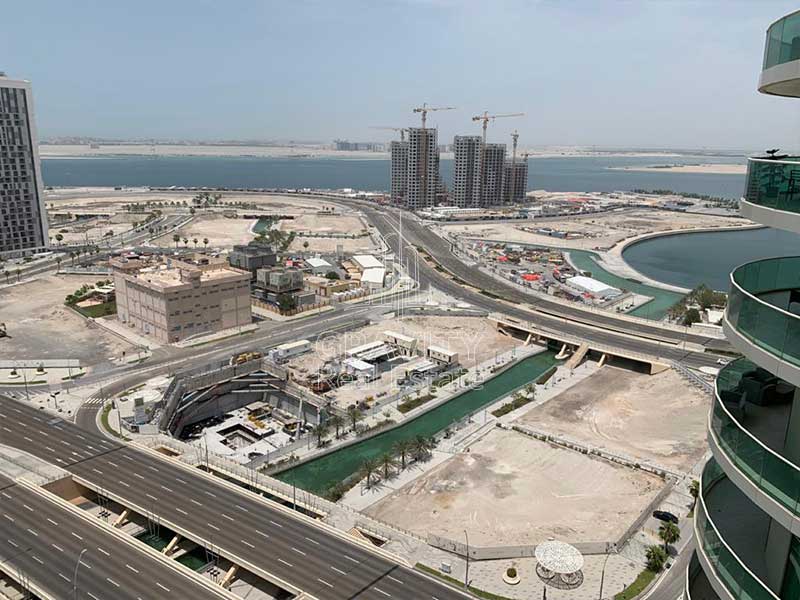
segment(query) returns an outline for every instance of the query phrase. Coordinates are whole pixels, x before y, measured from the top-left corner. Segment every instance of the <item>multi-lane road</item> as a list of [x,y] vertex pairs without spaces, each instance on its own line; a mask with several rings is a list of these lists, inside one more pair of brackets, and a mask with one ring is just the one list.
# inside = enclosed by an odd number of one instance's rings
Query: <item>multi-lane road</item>
[[[433,286],[454,297],[491,312],[499,312],[573,337],[630,352],[684,363],[692,367],[715,366],[720,356],[709,352],[693,351],[684,348],[684,342],[706,347],[714,344],[718,340],[658,326],[574,308],[535,297],[496,280],[461,261],[451,253],[447,242],[411,218],[403,218],[402,227],[398,216],[392,212],[361,206],[371,222],[377,227],[393,250],[399,255],[402,246],[403,261],[423,287]],[[441,273],[418,256],[416,247],[422,248],[463,281],[479,289],[489,291],[501,300],[482,294],[466,287]],[[517,305],[525,305],[531,308],[522,308]]]
[[54,598],[74,598],[84,600],[147,600],[158,597],[192,600],[218,599],[227,597],[180,572],[180,566],[171,567],[142,551],[133,548],[96,524],[88,524],[81,516],[0,475],[0,561],[4,569],[15,574],[19,580],[34,583],[36,591]]
[[[317,598],[335,600],[362,598],[366,600],[408,599],[423,600],[462,600],[466,597],[460,592],[413,570],[400,565],[328,529],[269,503],[241,489],[223,484],[195,470],[130,446],[118,444],[61,420],[51,421],[31,407],[0,396],[0,443],[23,450],[69,471],[77,480],[141,514],[157,515],[161,526],[175,531],[259,575],[269,574]],[[36,532],[50,544],[51,529],[45,528]]]

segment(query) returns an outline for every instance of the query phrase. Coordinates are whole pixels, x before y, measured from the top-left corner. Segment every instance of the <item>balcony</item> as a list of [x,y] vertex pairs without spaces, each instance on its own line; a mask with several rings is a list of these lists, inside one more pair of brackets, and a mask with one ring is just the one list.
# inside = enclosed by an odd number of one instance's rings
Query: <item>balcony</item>
[[767,570],[764,552],[770,525],[770,517],[754,505],[724,474],[713,458],[705,467],[701,483],[701,493],[696,507],[695,532],[698,542],[697,556],[710,584],[719,597],[728,600],[779,600],[779,596],[766,584]]
[[742,215],[765,225],[790,231],[800,234],[800,157],[788,156],[778,159],[759,157],[749,159],[745,191],[740,203],[740,208]]
[[755,261],[739,266],[731,274],[731,286],[726,314],[723,323],[723,330],[731,344],[744,355],[773,374],[796,386],[800,386],[800,257],[784,257]]
[[796,97],[800,96],[800,10],[780,19],[771,25],[767,31],[764,58],[759,85],[759,92],[782,96]]
[[719,372],[716,382],[716,395],[710,418],[711,447],[721,467],[755,503],[789,530],[800,525],[800,468],[783,455],[795,388],[744,358],[729,364]]
[[693,553],[687,572],[684,596],[685,600],[719,600],[719,597],[714,590],[709,581],[698,560],[696,553]]

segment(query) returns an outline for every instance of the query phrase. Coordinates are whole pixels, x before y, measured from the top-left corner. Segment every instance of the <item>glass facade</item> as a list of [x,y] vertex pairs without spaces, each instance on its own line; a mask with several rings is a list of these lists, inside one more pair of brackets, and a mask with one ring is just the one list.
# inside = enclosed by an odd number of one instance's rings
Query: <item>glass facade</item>
[[756,345],[784,361],[800,366],[800,314],[792,314],[800,309],[800,257],[783,257],[752,262],[741,266],[733,271],[727,311],[727,317],[732,326],[741,334]]
[[781,160],[761,159],[749,159],[744,198],[750,203],[767,208],[789,212],[800,213],[800,157],[785,157]]
[[767,69],[773,66],[800,59],[800,12],[787,16],[773,24],[767,32],[767,36],[763,64],[763,69]]
[[775,378],[749,360],[741,359],[730,363],[720,371],[716,383],[716,396],[712,410],[711,427],[714,438],[734,465],[765,493],[796,515],[800,516],[800,469],[789,461],[773,452],[747,430],[734,416],[745,395],[752,400],[765,390],[775,388]]
[[696,508],[696,530],[699,536],[698,543],[700,550],[711,565],[715,575],[735,598],[746,600],[777,600],[777,596],[759,579],[747,569],[745,565],[739,558],[724,542],[717,528],[709,516],[703,497],[724,475],[718,464],[712,458],[706,466],[702,475],[701,490],[701,495]]
[[800,598],[800,538],[793,536],[789,554],[789,558],[782,588],[781,598]]

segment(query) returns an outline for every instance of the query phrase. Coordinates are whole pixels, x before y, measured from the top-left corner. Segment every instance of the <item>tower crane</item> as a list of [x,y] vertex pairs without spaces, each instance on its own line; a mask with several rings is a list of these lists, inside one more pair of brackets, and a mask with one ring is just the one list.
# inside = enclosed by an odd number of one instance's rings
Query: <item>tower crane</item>
[[415,113],[421,113],[421,118],[422,128],[425,129],[426,125],[426,121],[427,113],[437,111],[451,110],[455,110],[455,107],[428,107],[426,102],[420,107],[416,107],[411,110]]
[[481,203],[487,203],[486,194],[486,145],[487,129],[489,121],[493,121],[497,118],[519,117],[524,115],[524,113],[511,113],[490,115],[488,111],[484,111],[483,115],[478,115],[471,118],[473,122],[482,121],[482,127],[481,165],[480,178],[480,189]]
[[369,129],[384,130],[389,130],[397,132],[400,132],[401,141],[405,141],[405,133],[409,128],[390,127],[378,126],[370,126]]
[[483,145],[487,144],[486,143],[487,127],[490,120],[493,121],[497,118],[518,117],[524,116],[526,113],[514,113],[490,115],[485,110],[483,115],[478,115],[471,118],[473,122],[481,121],[482,125]]

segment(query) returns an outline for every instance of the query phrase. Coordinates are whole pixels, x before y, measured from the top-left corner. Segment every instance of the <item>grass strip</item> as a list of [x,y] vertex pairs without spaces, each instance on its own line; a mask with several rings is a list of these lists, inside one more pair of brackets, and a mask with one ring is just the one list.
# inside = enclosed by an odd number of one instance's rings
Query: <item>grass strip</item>
[[636,580],[621,592],[615,595],[614,600],[631,600],[643,592],[658,574],[648,569],[644,569],[637,577]]
[[[459,588],[463,589],[463,582],[444,574],[437,570],[421,563],[418,563],[414,566],[419,570],[439,578]],[[510,598],[479,589],[469,585],[468,591],[475,596],[487,600],[513,600]]]

